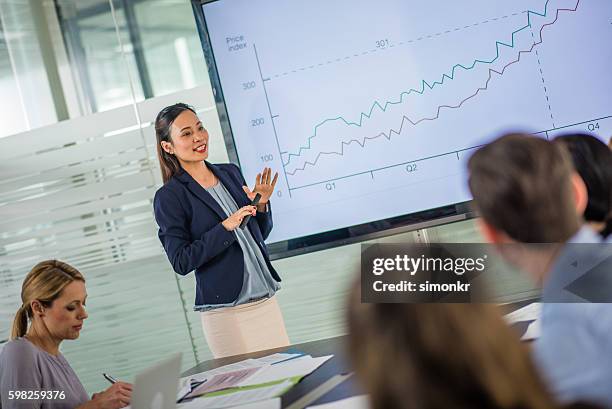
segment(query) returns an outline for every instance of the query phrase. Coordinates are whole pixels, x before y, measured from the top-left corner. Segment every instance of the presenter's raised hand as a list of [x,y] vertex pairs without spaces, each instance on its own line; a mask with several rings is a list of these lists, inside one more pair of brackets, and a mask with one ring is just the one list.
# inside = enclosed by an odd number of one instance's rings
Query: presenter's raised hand
[[248,199],[252,201],[258,192],[261,196],[259,203],[264,206],[268,201],[274,190],[278,177],[278,173],[277,171],[272,179],[272,170],[269,168],[264,168],[264,170],[256,176],[256,182],[253,190],[251,191],[247,186],[243,186],[243,189],[247,195]]
[[241,223],[244,217],[248,215],[255,216],[256,212],[256,207],[249,205],[243,207],[239,209],[234,213],[222,222],[222,224],[227,231],[232,231],[236,229]]

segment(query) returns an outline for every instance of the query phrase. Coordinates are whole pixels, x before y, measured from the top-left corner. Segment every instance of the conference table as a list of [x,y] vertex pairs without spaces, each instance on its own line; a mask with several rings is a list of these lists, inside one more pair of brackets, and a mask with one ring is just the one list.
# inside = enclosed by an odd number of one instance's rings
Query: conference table
[[[280,352],[294,353],[298,352],[308,354],[314,357],[333,355],[333,357],[312,373],[304,378],[297,384],[281,396],[281,408],[296,409],[301,409],[308,406],[327,403],[357,395],[364,394],[359,389],[351,370],[346,354],[346,348],[348,337],[347,335],[297,344],[290,346],[206,361],[199,364],[183,373],[182,376],[188,376],[229,364],[252,358],[257,358]],[[512,312],[538,300],[530,299],[505,305],[504,313]],[[521,335],[526,329],[525,324],[520,322],[512,325]]]

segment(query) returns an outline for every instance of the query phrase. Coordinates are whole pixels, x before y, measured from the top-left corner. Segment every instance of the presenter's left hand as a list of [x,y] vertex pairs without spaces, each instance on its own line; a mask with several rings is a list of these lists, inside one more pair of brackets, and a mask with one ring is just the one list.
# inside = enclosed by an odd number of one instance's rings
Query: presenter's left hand
[[263,205],[267,203],[274,190],[278,177],[278,172],[276,172],[273,178],[271,176],[272,172],[270,168],[264,168],[264,170],[256,176],[256,182],[253,190],[251,191],[248,186],[243,186],[244,191],[251,202],[255,197],[258,192],[261,196],[259,204]]

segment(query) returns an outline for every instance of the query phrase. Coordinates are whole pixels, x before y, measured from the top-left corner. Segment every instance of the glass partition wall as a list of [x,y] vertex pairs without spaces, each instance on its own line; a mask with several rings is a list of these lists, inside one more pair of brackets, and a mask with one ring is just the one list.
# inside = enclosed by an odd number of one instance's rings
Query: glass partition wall
[[64,343],[62,349],[90,393],[107,387],[100,373],[105,371],[126,379],[165,356],[182,350],[184,369],[210,357],[196,313],[191,312],[195,286],[193,278],[175,276],[158,241],[151,200],[161,182],[155,150],[154,117],[162,107],[182,100],[194,105],[205,120],[217,149],[211,155],[213,161],[227,161],[190,2],[177,0],[128,1],[124,0],[0,0],[0,197],[0,346],[9,339],[13,316],[21,303],[19,296],[23,278],[36,262],[54,257],[78,267],[87,279],[89,315],[79,340]]

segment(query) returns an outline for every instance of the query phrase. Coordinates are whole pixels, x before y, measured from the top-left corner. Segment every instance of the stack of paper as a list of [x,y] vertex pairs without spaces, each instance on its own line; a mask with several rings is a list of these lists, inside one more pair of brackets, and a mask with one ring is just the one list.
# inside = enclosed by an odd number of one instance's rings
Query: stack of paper
[[191,392],[194,385],[198,386],[203,382],[211,379],[218,375],[226,374],[237,371],[246,370],[255,370],[254,372],[269,364],[276,363],[303,356],[303,354],[296,354],[279,353],[256,359],[249,359],[234,363],[196,374],[181,378],[179,384],[178,400]]
[[278,353],[255,359],[248,359],[216,368],[211,370],[181,378],[181,386],[192,380],[197,381],[203,380],[211,377],[217,374],[230,372],[243,369],[252,368],[259,368],[265,365],[276,363],[303,356],[305,354],[296,353],[292,354],[286,353]]
[[293,378],[301,378],[313,372],[325,362],[333,357],[332,355],[322,357],[314,358],[309,355],[305,355],[298,358],[270,364],[262,367],[254,374],[240,381],[238,385],[243,386],[267,383],[279,380]]
[[192,390],[184,399],[194,398],[204,394],[239,386],[240,382],[250,377],[255,373],[258,372],[258,368],[254,367],[255,368],[247,368],[224,373],[219,373],[204,381]]
[[195,409],[199,408],[214,409],[240,405],[248,403],[268,401],[281,395],[305,376],[311,373],[332,357],[332,355],[315,358],[309,355],[297,354],[276,354],[257,359],[250,359],[184,378],[181,381],[183,386],[179,392],[179,397],[187,396],[192,399],[180,405],[179,409]]
[[240,406],[248,404],[261,403],[262,408],[270,409],[274,407],[280,407],[280,398],[277,397],[282,394],[293,385],[290,381],[286,381],[277,384],[264,387],[252,388],[246,388],[243,390],[236,390],[224,391],[215,393],[194,399],[185,403],[178,405],[177,409],[217,409]]

